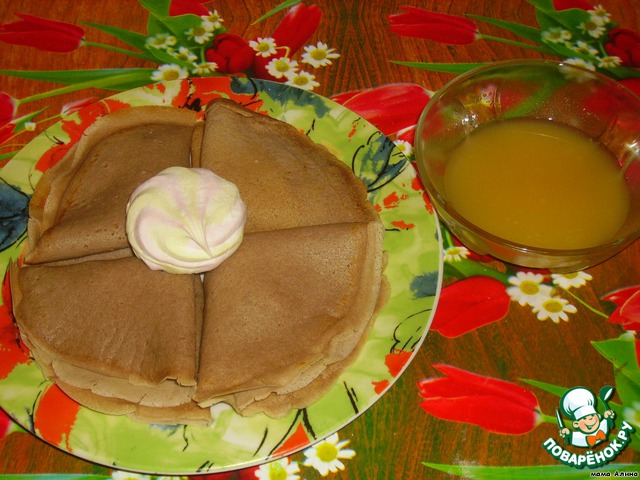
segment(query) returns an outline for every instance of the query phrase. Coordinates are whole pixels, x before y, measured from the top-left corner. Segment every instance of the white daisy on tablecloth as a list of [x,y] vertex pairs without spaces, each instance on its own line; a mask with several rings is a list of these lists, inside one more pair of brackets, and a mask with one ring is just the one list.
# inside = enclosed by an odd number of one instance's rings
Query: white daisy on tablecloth
[[340,441],[337,432],[324,440],[314,445],[303,452],[306,458],[304,466],[315,468],[322,476],[326,476],[330,473],[336,473],[340,470],[344,470],[345,467],[341,459],[352,459],[357,453],[353,450],[344,448],[349,444],[349,440]]
[[158,69],[153,72],[151,76],[151,80],[155,82],[164,81],[176,80],[186,78],[190,75],[186,69],[175,64],[163,64],[158,67]]
[[565,60],[565,63],[575,66],[583,68],[588,70],[595,71],[596,69],[594,65],[590,62],[587,61],[581,58],[570,58]]
[[567,290],[573,287],[578,288],[584,286],[587,282],[592,280],[593,277],[589,274],[581,271],[571,273],[563,274],[551,274],[553,284],[563,289]]
[[255,472],[255,477],[259,480],[299,480],[300,476],[296,474],[300,472],[300,470],[297,462],[290,462],[288,458],[284,458],[276,461],[261,465]]
[[306,90],[311,91],[320,84],[315,80],[316,77],[308,72],[304,71],[300,71],[289,74],[286,74],[287,82],[286,80],[285,84],[297,87]]
[[331,60],[339,58],[340,54],[336,52],[334,48],[329,48],[327,44],[319,41],[316,45],[308,45],[304,47],[305,52],[302,56],[301,62],[312,65],[315,69],[316,68],[332,64]]
[[148,46],[159,49],[165,49],[169,48],[177,43],[176,37],[171,35],[167,33],[159,33],[155,35],[147,38],[145,42],[146,46]]
[[568,44],[567,46],[572,50],[578,53],[593,56],[597,56],[600,52],[592,46],[586,42],[579,40],[574,45]]
[[256,55],[265,58],[269,57],[276,53],[276,43],[274,38],[268,37],[259,37],[255,40],[248,41],[250,46],[255,52],[256,50]]
[[598,5],[591,9],[587,11],[591,15],[591,19],[595,22],[603,25],[609,23],[611,20],[611,15],[602,5]]
[[404,155],[408,157],[413,154],[413,147],[411,143],[404,140],[397,140],[394,142],[397,147]]
[[567,67],[564,64],[569,65],[592,71],[596,71],[596,68],[594,64],[581,58],[576,57],[567,59],[562,63],[565,63],[558,68],[564,74],[567,79],[572,79],[580,83],[580,82],[588,80],[590,78],[590,74],[588,72],[584,72],[578,69]]
[[511,299],[518,302],[522,306],[528,305],[535,306],[551,296],[552,291],[551,287],[542,283],[544,279],[543,275],[531,272],[520,272],[513,276],[509,277],[508,281],[512,286],[507,288],[507,292]]
[[271,60],[266,66],[268,73],[277,79],[280,79],[288,75],[295,74],[298,70],[298,62],[287,57],[279,57]]
[[214,29],[218,29],[222,27],[222,23],[224,22],[223,18],[220,16],[217,10],[209,11],[209,15],[201,17],[205,20],[209,22],[213,25]]
[[584,33],[596,39],[601,37],[607,32],[602,22],[598,17],[592,16],[590,19],[580,24],[579,27]]
[[467,258],[470,252],[466,247],[462,246],[452,246],[447,248],[443,252],[444,256],[443,260],[446,262],[458,262],[463,260]]
[[202,63],[195,64],[192,73],[196,75],[204,75],[212,73],[216,71],[218,67],[217,63],[213,62],[200,62]]
[[569,320],[567,313],[576,313],[577,311],[576,307],[563,298],[555,296],[543,300],[538,304],[533,307],[533,311],[537,316],[538,320],[544,321],[542,320],[550,319],[555,323],[559,323],[560,320],[567,321]]
[[620,57],[616,56],[606,56],[598,59],[599,63],[598,62],[598,67],[603,68],[613,68],[621,65],[622,61]]
[[186,32],[189,38],[199,44],[204,44],[213,37],[213,33],[215,29],[215,27],[213,23],[207,20],[203,20],[199,26],[191,28]]
[[541,32],[541,37],[543,41],[551,43],[564,43],[571,39],[572,35],[570,31],[559,27],[552,27]]
[[172,50],[168,50],[171,56],[179,60],[186,61],[184,62],[192,63],[196,61],[198,57],[194,54],[187,48],[182,46],[176,51]]

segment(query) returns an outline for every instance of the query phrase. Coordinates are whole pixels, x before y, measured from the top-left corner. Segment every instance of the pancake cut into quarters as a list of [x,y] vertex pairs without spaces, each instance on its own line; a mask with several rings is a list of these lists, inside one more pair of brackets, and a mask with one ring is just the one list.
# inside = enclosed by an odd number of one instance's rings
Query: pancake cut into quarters
[[[22,338],[46,377],[83,406],[108,414],[129,416],[143,422],[166,424],[207,424],[211,421],[210,407],[223,401],[242,415],[266,414],[276,419],[320,400],[359,354],[377,314],[387,300],[388,286],[384,275],[383,226],[361,180],[336,157],[288,124],[257,113],[229,100],[216,99],[207,105],[203,120],[188,110],[160,106],[127,108],[99,118],[59,163],[44,174],[31,201],[27,246],[21,263],[10,267],[14,314]],[[248,209],[244,239],[238,250],[217,268],[201,275],[175,274],[151,270],[133,254],[125,235],[125,208],[130,195],[138,185],[169,166],[203,167],[236,184]]]

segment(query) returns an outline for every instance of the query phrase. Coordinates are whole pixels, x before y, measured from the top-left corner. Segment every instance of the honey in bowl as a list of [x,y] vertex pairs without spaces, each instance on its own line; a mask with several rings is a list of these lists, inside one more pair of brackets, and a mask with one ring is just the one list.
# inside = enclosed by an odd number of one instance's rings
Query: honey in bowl
[[548,249],[579,249],[599,246],[613,239],[625,222],[630,204],[629,192],[622,171],[618,168],[615,157],[600,144],[578,131],[552,121],[525,119],[514,119],[490,122],[480,126],[467,136],[450,154],[444,174],[444,189],[449,203],[459,214],[478,227],[503,239],[526,246]]

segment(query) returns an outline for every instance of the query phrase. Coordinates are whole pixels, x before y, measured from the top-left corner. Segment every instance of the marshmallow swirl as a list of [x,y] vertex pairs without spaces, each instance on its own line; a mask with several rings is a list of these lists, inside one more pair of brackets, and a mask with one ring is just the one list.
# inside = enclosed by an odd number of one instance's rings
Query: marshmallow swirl
[[162,270],[172,273],[202,273],[213,269],[235,252],[242,242],[246,215],[246,207],[240,196],[236,186],[206,169],[178,167],[169,167],[138,186],[131,196],[127,207],[126,230],[129,242],[135,254],[153,270]]

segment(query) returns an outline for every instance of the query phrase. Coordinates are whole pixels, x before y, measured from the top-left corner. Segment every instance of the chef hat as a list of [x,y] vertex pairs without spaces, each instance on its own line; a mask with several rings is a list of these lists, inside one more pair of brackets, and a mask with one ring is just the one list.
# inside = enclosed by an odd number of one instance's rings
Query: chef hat
[[575,420],[579,420],[584,417],[589,415],[593,415],[597,413],[595,408],[596,402],[596,397],[592,392],[582,387],[577,387],[565,392],[561,400],[561,408],[566,416]]

